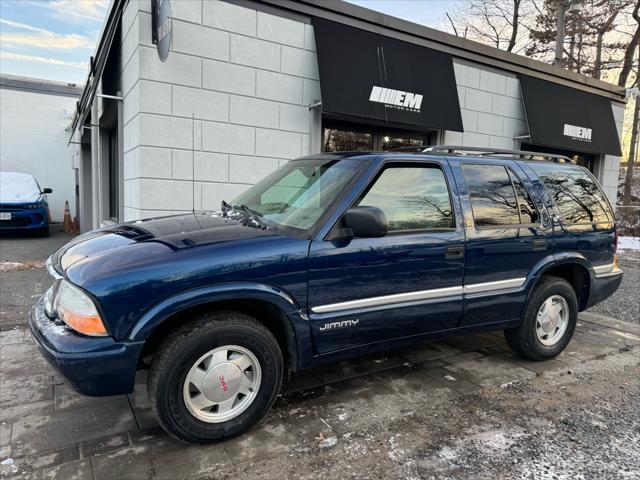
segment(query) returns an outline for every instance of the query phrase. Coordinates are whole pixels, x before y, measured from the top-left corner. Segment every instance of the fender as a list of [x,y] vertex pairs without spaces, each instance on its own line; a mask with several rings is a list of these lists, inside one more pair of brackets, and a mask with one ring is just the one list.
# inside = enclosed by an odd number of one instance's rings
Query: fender
[[182,291],[162,301],[146,312],[136,323],[127,336],[128,340],[132,342],[144,341],[163,322],[174,314],[189,308],[217,301],[240,299],[252,299],[265,301],[277,307],[284,313],[287,320],[285,326],[286,330],[291,330],[292,338],[288,339],[295,350],[291,352],[295,360],[311,352],[311,345],[309,323],[307,317],[293,297],[286,292],[276,287],[266,284],[241,282],[211,285]]
[[530,271],[527,282],[527,288],[534,285],[539,277],[543,275],[548,269],[565,264],[575,263],[585,267],[590,272],[590,265],[588,259],[583,255],[577,252],[563,252],[561,253],[549,254],[540,260]]
[[589,278],[591,274],[591,268],[590,263],[585,256],[578,252],[560,252],[562,253],[550,254],[539,261],[531,270],[524,287],[527,292],[525,302],[523,302],[523,309],[540,278],[545,272],[554,267],[569,264],[577,264],[584,267],[587,270]]

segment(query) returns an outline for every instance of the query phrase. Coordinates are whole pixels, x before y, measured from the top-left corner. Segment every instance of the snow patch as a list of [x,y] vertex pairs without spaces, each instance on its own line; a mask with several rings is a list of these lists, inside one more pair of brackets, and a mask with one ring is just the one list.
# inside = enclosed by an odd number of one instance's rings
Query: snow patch
[[334,447],[338,442],[338,438],[334,436],[326,438],[319,443],[319,447],[322,449],[325,449]]
[[640,251],[640,237],[632,237],[620,236],[618,242],[618,250],[631,250]]
[[0,261],[0,272],[6,272],[26,270],[34,268],[42,268],[45,264],[45,262],[40,260],[34,260],[32,261],[22,262]]

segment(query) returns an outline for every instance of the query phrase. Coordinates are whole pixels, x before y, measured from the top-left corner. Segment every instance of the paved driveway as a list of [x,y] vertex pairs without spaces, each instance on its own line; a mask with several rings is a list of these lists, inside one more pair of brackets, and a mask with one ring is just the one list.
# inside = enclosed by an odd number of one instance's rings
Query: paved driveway
[[[249,477],[272,478],[529,478],[562,477],[615,478],[606,472],[623,472],[629,478],[640,476],[640,432],[632,426],[638,417],[640,331],[637,325],[587,313],[582,315],[574,339],[561,357],[545,362],[531,362],[512,355],[499,332],[465,336],[321,368],[293,378],[285,385],[273,411],[260,425],[241,436],[220,444],[204,446],[183,445],[173,441],[158,428],[150,414],[144,374],[140,374],[133,395],[92,399],[76,394],[59,378],[39,355],[25,327],[24,314],[37,289],[44,290],[48,282],[39,280],[43,269],[37,268],[2,273],[0,364],[0,476],[40,479],[213,478]],[[586,460],[584,472],[555,452],[545,452],[544,441],[565,450],[568,457],[579,451]],[[48,252],[36,243],[25,249],[23,242],[15,241],[20,250],[10,259],[23,262]],[[620,443],[620,451],[596,449],[580,436],[595,442],[602,438],[601,428],[611,445]],[[2,241],[2,260],[8,260],[13,248]],[[581,406],[599,410],[592,416],[570,409]],[[47,240],[47,248],[67,240],[64,236]],[[524,410],[525,422],[506,407]],[[588,459],[605,458],[592,469]],[[616,430],[606,428],[612,420],[621,423]],[[558,431],[570,431],[558,441]],[[561,419],[549,415],[554,408]],[[510,451],[518,452],[511,464]]]

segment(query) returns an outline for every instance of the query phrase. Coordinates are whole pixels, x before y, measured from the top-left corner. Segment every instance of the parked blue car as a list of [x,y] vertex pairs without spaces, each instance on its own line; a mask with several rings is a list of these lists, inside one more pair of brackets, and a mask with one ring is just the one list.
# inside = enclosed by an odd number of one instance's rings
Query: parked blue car
[[0,232],[7,231],[29,231],[44,236],[49,236],[49,214],[46,194],[53,193],[50,188],[41,189],[33,175],[27,173],[11,172],[0,172]]
[[78,391],[91,396],[131,393],[137,368],[149,368],[148,391],[152,408],[168,433],[184,441],[211,442],[239,434],[260,420],[271,407],[287,374],[331,362],[455,334],[502,329],[510,347],[527,358],[540,361],[558,355],[571,340],[578,313],[615,293],[623,275],[616,262],[617,235],[613,210],[594,177],[585,169],[557,158],[545,162],[528,153],[434,147],[427,152],[389,152],[322,154],[291,161],[215,212],[202,212],[126,223],[83,234],[56,252],[47,262],[54,284],[30,311],[30,330],[45,356]]

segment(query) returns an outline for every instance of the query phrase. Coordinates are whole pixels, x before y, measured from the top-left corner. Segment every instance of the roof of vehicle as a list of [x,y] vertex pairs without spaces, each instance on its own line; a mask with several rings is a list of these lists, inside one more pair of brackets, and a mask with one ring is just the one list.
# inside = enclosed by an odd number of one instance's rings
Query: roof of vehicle
[[574,164],[571,158],[561,155],[529,151],[471,147],[447,145],[436,145],[425,147],[411,147],[388,151],[355,151],[333,152],[309,155],[301,158],[305,160],[326,159],[360,158],[365,159],[374,157],[405,156],[409,155],[421,158],[431,158],[438,156],[456,157],[462,159],[476,160],[481,159],[492,159],[524,161],[545,161],[562,164]]

